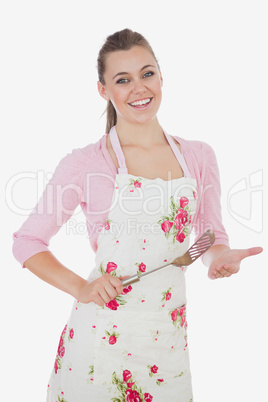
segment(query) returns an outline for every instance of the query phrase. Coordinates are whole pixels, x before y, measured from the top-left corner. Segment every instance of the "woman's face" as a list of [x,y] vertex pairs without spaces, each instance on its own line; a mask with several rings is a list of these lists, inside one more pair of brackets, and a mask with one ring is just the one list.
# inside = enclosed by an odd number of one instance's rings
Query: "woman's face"
[[100,95],[105,99],[111,101],[117,113],[117,120],[123,119],[132,123],[147,123],[153,120],[157,113],[161,103],[163,79],[153,55],[145,48],[141,46],[135,46],[129,50],[117,51],[108,54],[106,60],[106,71],[104,75],[105,86],[98,82],[98,87]]

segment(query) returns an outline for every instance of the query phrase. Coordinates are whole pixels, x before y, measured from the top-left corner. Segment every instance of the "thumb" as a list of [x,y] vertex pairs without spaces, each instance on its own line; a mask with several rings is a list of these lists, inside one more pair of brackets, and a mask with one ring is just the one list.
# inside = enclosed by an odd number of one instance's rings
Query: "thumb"
[[262,252],[263,250],[263,248],[261,247],[251,247],[253,248],[243,249],[237,250],[237,258],[238,256],[239,260],[242,260],[250,256],[256,255]]
[[119,278],[120,280],[125,279],[131,276],[120,276]]
[[264,250],[263,249],[262,247],[253,247],[248,249],[250,254],[248,255],[252,256],[250,255],[255,255],[260,253]]

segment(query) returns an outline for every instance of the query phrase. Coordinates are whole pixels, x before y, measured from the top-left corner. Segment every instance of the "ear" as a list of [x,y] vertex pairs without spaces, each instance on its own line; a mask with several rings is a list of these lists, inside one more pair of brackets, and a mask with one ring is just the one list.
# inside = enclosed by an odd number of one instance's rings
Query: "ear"
[[102,97],[106,100],[109,101],[110,98],[109,97],[106,91],[106,89],[104,85],[103,86],[99,80],[97,83],[99,93],[101,96]]
[[163,87],[163,79],[162,74],[160,69],[160,77],[161,83],[161,87]]

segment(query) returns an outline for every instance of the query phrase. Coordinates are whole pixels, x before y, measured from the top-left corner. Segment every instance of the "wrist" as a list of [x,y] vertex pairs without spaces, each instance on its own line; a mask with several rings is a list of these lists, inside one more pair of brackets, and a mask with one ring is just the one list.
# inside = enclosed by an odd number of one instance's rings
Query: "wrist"
[[220,244],[210,247],[202,257],[202,260],[205,266],[210,267],[211,263],[216,259],[222,256],[226,251],[230,250],[230,248],[228,246]]
[[85,279],[79,276],[78,276],[76,280],[73,284],[73,285],[70,290],[70,295],[71,295],[77,300],[79,300],[80,295],[83,288],[84,287],[88,284],[88,281]]

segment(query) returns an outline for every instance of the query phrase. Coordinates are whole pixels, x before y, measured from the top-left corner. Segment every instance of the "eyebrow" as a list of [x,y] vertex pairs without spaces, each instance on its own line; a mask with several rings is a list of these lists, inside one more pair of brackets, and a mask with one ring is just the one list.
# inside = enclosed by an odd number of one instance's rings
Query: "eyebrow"
[[[126,75],[130,73],[127,72],[120,72],[116,74],[112,79],[114,79],[118,76],[122,75]],[[155,68],[155,66],[151,65],[145,65],[145,66],[141,68],[140,72],[145,69],[149,67],[151,67]]]

